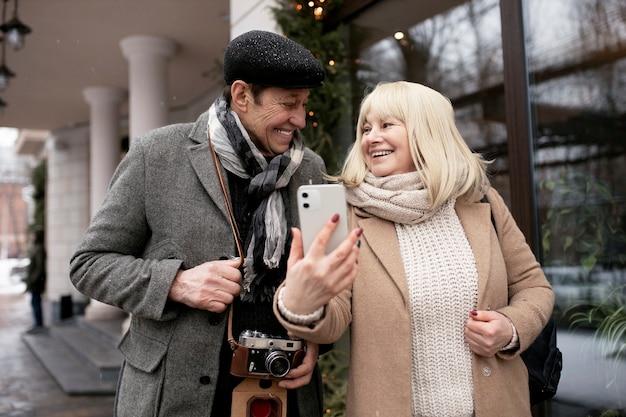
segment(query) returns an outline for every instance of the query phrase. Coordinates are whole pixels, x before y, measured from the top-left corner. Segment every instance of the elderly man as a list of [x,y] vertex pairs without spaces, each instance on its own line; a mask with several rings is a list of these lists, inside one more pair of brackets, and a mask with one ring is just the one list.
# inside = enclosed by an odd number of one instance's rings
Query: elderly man
[[[298,225],[295,191],[302,184],[323,182],[324,161],[304,145],[299,129],[304,128],[309,88],[321,87],[326,73],[317,59],[300,45],[284,37],[266,31],[251,31],[232,40],[224,54],[224,76],[227,86],[223,94],[194,124],[179,124],[156,129],[136,139],[115,174],[108,193],[71,260],[71,281],[86,296],[118,307],[132,314],[131,327],[118,346],[124,358],[115,405],[116,416],[202,416],[225,417],[231,415],[232,392],[244,378],[231,374],[232,344],[246,330],[285,339],[289,336],[273,314],[272,303],[275,290],[288,274],[333,274],[343,278],[356,276],[357,234],[351,232],[343,247],[326,256],[320,250],[314,255],[302,253],[300,233],[294,233],[294,254],[290,255],[292,240],[290,228]],[[287,390],[287,416],[322,416],[322,385],[316,365],[319,346],[310,342],[300,366],[297,362],[278,384]],[[317,238],[324,246],[334,227],[331,219]],[[314,268],[293,267],[306,258]]]

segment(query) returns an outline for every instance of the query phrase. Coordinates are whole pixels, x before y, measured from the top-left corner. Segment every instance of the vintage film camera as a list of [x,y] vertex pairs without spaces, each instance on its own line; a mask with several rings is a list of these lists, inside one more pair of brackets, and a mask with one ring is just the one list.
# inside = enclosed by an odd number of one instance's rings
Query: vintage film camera
[[292,369],[301,364],[305,353],[305,342],[300,339],[276,337],[252,330],[244,330],[239,337],[239,345],[233,353],[233,357],[231,365],[231,374],[239,376],[257,378],[282,378]]

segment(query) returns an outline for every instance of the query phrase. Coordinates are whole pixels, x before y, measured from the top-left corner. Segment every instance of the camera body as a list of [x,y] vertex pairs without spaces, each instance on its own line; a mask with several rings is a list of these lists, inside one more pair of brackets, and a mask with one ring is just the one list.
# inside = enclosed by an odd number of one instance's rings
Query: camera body
[[301,364],[305,353],[305,343],[302,339],[276,337],[252,330],[244,330],[239,337],[239,344],[233,354],[233,359],[231,365],[231,373],[236,376],[259,378],[282,378],[293,368]]

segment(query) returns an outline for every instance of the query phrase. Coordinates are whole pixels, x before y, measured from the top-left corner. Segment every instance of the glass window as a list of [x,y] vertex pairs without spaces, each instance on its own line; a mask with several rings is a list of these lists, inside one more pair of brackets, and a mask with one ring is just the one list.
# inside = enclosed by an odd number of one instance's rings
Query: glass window
[[[504,119],[501,30],[499,0],[476,0],[465,2],[456,2],[455,6],[434,15],[425,14],[422,8],[414,8],[415,19],[406,27],[386,26],[387,34],[360,52],[356,77],[359,91],[366,91],[381,81],[407,80],[421,83],[433,88],[450,98],[454,106],[459,129],[471,148],[496,162],[490,166],[493,176],[492,181],[506,201],[510,201],[506,147],[506,127]],[[364,43],[371,42],[372,33],[383,33],[370,27],[359,27],[356,21],[352,27],[353,38],[365,34],[370,37]]]
[[[603,345],[593,345],[587,336],[587,349],[598,349],[598,355],[605,360],[600,365],[610,367],[605,374],[583,363],[577,364],[575,356],[565,362],[565,367],[578,366],[581,374],[577,375],[590,390],[598,389],[598,405],[605,408],[618,407],[626,396],[626,368],[623,363],[626,352],[626,333],[605,337],[609,328],[626,330],[626,314],[623,309],[626,302],[626,205],[626,3],[622,0],[527,0],[527,52],[531,83],[530,94],[534,118],[535,176],[537,180],[542,264],[553,285],[556,297],[556,311],[562,324],[568,328],[573,325],[577,334],[594,335],[593,331],[599,328]],[[591,308],[602,307],[596,315]],[[611,362],[615,356],[621,357],[621,361]]]

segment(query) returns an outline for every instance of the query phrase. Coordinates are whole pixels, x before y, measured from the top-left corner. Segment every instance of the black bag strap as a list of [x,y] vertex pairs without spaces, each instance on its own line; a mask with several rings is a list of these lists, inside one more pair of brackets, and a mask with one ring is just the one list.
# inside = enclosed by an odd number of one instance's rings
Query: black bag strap
[[[491,221],[496,232],[496,236],[498,233],[494,216],[492,211],[490,210]],[[480,202],[489,204],[489,202],[486,195],[484,195]]]

